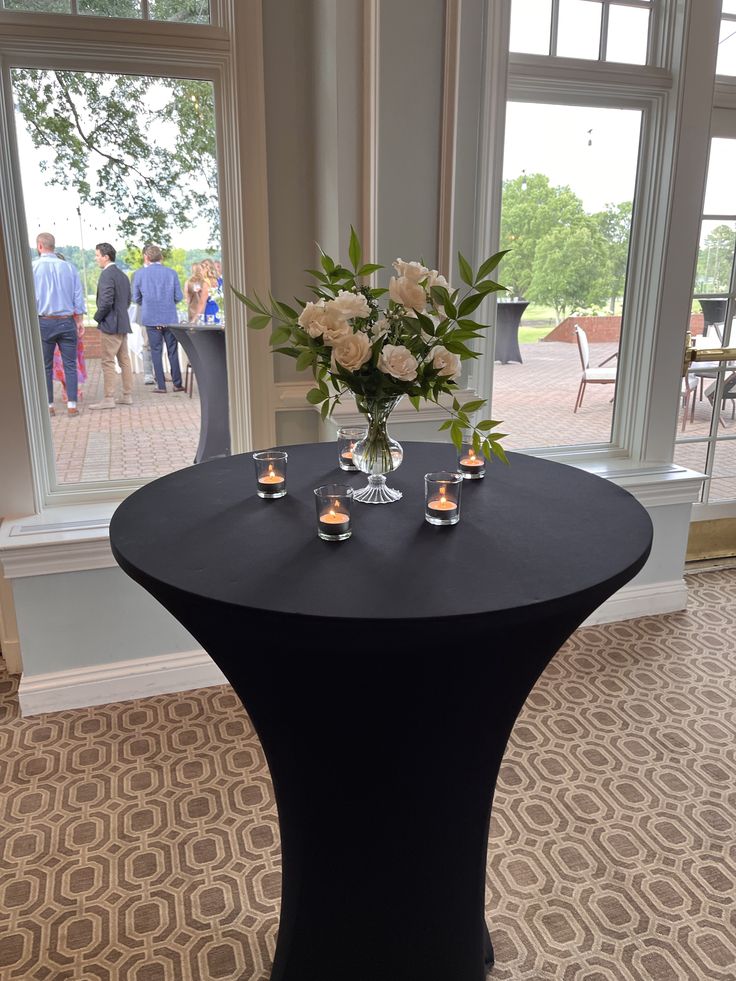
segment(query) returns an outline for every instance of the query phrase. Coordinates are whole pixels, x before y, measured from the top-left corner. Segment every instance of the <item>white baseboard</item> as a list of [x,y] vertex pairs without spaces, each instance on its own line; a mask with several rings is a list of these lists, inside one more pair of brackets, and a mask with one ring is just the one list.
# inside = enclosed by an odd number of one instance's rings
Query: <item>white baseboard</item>
[[18,693],[21,715],[25,717],[43,713],[110,703],[225,684],[227,680],[206,652],[199,650],[48,673],[21,677]]
[[628,585],[623,587],[599,607],[581,626],[589,626],[653,615],[657,615],[684,610],[687,605],[688,590],[683,578],[676,580],[645,585]]

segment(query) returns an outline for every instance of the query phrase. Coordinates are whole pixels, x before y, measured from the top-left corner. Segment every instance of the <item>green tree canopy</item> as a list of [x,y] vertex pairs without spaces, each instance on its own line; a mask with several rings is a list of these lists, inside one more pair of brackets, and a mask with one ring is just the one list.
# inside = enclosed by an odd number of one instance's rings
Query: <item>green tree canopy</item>
[[628,258],[632,211],[632,202],[624,202],[617,205],[608,204],[605,210],[591,216],[594,225],[607,243],[608,275],[607,293],[610,300],[610,312],[615,312],[616,299],[623,298],[625,286]]
[[592,221],[571,228],[559,227],[548,232],[537,244],[533,279],[527,295],[537,302],[554,306],[559,320],[563,320],[568,311],[602,305],[606,300],[609,281],[608,274],[607,243]]
[[[171,244],[173,232],[203,221],[208,224],[211,243],[219,237],[213,92],[212,83],[193,80],[15,68],[12,72],[16,104],[36,148],[47,147],[55,153],[52,165],[41,164],[48,184],[76,190],[82,204],[90,204],[112,214],[126,244],[155,242],[165,247]],[[176,136],[172,146],[160,139],[159,134],[173,131]],[[165,100],[151,98],[153,88],[168,95]]]
[[582,202],[568,186],[552,187],[546,175],[535,173],[504,182],[503,188],[500,248],[512,250],[499,267],[499,281],[508,287],[513,295],[522,296],[528,299],[536,299],[530,291],[535,272],[535,261],[538,245],[550,232],[578,227],[588,221]]
[[732,226],[722,223],[713,227],[706,237],[704,242],[699,250],[696,279],[695,293],[707,293],[726,292],[729,287],[736,237],[736,232]]

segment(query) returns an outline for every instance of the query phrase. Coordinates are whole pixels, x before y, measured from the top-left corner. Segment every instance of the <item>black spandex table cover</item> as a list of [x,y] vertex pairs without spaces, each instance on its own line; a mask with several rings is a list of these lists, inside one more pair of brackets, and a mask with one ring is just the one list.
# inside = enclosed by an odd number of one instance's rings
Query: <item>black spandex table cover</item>
[[518,338],[518,330],[521,318],[529,303],[528,301],[499,301],[496,310],[496,338],[494,359],[504,364],[514,361],[522,363],[522,358]]
[[225,331],[223,327],[192,324],[169,326],[191,361],[199,392],[201,421],[199,442],[193,463],[199,463],[230,454],[229,407],[226,359],[226,342]]
[[454,527],[431,527],[423,518],[423,473],[454,467],[454,449],[447,444],[405,443],[405,462],[389,481],[405,494],[400,502],[384,506],[353,505],[353,538],[338,544],[317,539],[313,488],[328,481],[363,486],[364,476],[338,471],[334,443],[288,447],[288,496],[270,501],[257,498],[250,454],[213,461],[157,480],[130,496],[115,512],[109,532],[114,556],[123,569],[150,592],[195,636],[227,676],[251,716],[268,758],[278,806],[283,858],[282,907],[272,981],[481,981],[484,975],[484,893],[489,820],[496,778],[512,723],[539,675],[572,630],[644,565],[653,536],[649,516],[632,496],[609,482],[567,466],[511,453],[511,467],[493,464],[484,480],[463,483],[461,521]]

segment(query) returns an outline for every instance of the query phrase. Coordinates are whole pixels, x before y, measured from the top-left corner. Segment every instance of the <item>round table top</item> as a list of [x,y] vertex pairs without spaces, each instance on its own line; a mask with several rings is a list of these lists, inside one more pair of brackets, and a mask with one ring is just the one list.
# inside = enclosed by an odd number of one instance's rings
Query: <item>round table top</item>
[[652,527],[646,511],[628,492],[605,480],[572,467],[519,454],[509,454],[510,466],[495,462],[487,467],[485,479],[463,481],[459,524],[436,527],[424,521],[424,473],[455,469],[456,453],[452,444],[405,442],[403,466],[388,477],[388,484],[404,492],[401,501],[386,505],[352,504],[352,537],[342,543],[319,540],[313,488],[326,483],[345,483],[357,489],[367,483],[364,475],[339,470],[335,442],[284,447],[288,452],[288,495],[266,501],[256,495],[255,469],[250,453],[209,461],[156,480],[131,495],[116,511],[109,527],[112,551],[121,567],[143,585],[157,584],[195,596],[253,609],[321,618],[432,619],[507,611],[525,617],[544,614],[551,604],[558,608],[602,591],[601,601],[630,579],[643,565],[651,547]]

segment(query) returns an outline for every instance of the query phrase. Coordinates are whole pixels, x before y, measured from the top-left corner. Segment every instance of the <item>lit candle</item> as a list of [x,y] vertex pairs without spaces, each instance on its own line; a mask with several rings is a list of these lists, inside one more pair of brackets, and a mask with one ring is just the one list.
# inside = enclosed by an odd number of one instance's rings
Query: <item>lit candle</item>
[[337,501],[333,507],[319,516],[319,530],[321,534],[329,538],[336,538],[344,536],[350,532],[350,517],[347,513],[337,510]]
[[258,479],[258,489],[265,494],[273,495],[282,492],[285,480],[284,476],[275,471],[273,464],[269,464],[267,472],[261,475]]
[[353,459],[353,452],[355,443],[351,443],[348,449],[342,452],[341,457],[346,461],[351,463]]
[[458,468],[463,474],[472,478],[483,476],[485,471],[485,458],[481,455],[476,454],[475,450],[471,447],[466,453],[459,456],[458,463]]
[[453,501],[448,500],[444,495],[439,498],[428,501],[428,507],[433,510],[442,511],[451,511],[457,509],[457,504]]

